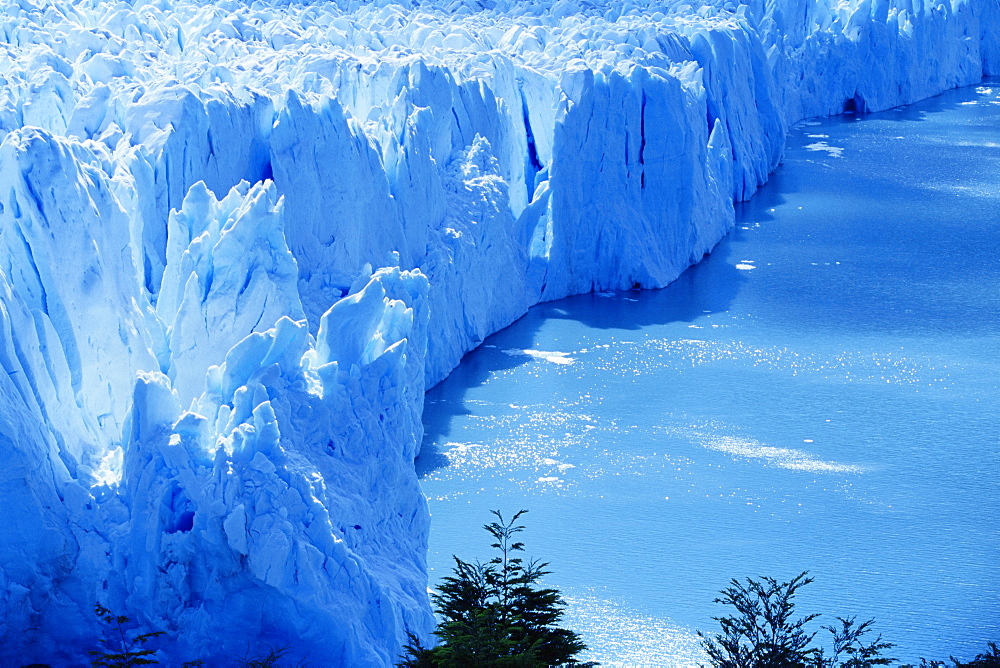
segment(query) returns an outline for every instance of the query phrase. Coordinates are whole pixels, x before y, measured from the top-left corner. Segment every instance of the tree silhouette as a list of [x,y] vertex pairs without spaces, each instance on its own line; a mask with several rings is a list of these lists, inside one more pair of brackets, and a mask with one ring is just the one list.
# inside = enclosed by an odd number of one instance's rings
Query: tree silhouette
[[453,575],[444,577],[437,593],[432,596],[440,622],[435,632],[441,642],[436,648],[426,648],[411,634],[401,666],[420,668],[431,666],[501,668],[549,666],[595,666],[592,662],[581,663],[574,656],[587,648],[576,633],[556,626],[563,616],[564,601],[557,590],[538,586],[549,564],[533,560],[526,562],[521,557],[524,545],[514,539],[525,527],[516,523],[527,511],[522,509],[507,521],[499,511],[493,510],[497,520],[483,526],[495,541],[490,545],[498,552],[488,563],[466,562],[453,555],[455,565]]

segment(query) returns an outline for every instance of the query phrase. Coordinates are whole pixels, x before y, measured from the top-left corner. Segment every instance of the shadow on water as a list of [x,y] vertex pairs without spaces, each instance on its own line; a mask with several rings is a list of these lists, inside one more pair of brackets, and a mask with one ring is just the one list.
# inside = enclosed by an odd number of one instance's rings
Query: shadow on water
[[1000,87],[1000,77],[987,77],[977,86],[967,86],[947,91],[934,97],[922,101],[917,105],[909,105],[867,115],[862,117],[904,121],[924,121],[929,116],[936,113],[955,110],[964,104],[980,100],[982,95],[980,88],[995,88]]
[[864,120],[876,119],[906,122],[916,122],[925,121],[937,113],[955,110],[966,104],[980,100],[982,95],[980,88],[1000,89],[1000,77],[986,77],[979,84],[948,90],[936,96],[915,103],[876,112],[846,112],[841,115],[801,121],[792,127],[799,130],[806,129],[819,120],[826,124],[834,123],[849,124]]
[[727,311],[746,280],[745,274],[734,266],[741,258],[733,258],[731,244],[742,239],[744,226],[773,220],[769,210],[783,203],[782,188],[786,188],[780,167],[774,174],[770,183],[759,191],[751,201],[737,205],[736,227],[699,263],[690,267],[668,286],[660,289],[583,294],[537,305],[515,323],[487,338],[481,346],[465,355],[460,365],[443,381],[426,393],[424,416],[425,433],[420,454],[415,463],[418,476],[422,477],[449,464],[441,447],[450,435],[452,422],[457,418],[472,414],[467,405],[467,391],[480,386],[497,373],[515,368],[533,360],[533,356],[517,352],[535,348],[536,334],[548,320],[572,320],[594,329],[635,331],[650,326],[693,321],[705,315]]
[[731,239],[741,240],[742,228],[752,225],[773,221],[772,211],[778,207],[786,203],[786,194],[798,192],[798,185],[786,175],[784,165],[779,165],[769,176],[768,182],[759,188],[749,200],[735,203],[736,223],[735,228],[719,245],[726,243]]

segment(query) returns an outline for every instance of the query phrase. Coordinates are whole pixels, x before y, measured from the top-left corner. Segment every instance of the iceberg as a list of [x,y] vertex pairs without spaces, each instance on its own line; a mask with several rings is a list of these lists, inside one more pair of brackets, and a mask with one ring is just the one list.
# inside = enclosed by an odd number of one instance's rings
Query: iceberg
[[321,665],[380,666],[393,664],[410,632],[427,641],[433,628],[425,561],[429,515],[412,465],[421,441],[423,390],[444,378],[466,352],[540,302],[583,292],[664,286],[711,249],[734,223],[734,202],[748,199],[780,161],[786,128],[808,116],[887,109],[1000,73],[1000,7],[988,0],[707,0],[459,0],[135,2],[7,0],[0,20],[0,496],[10,516],[0,540],[0,658],[4,664],[80,664],[101,633],[94,603],[129,616],[143,629],[167,632],[161,656],[174,664],[196,658],[223,665],[252,646],[285,645]]

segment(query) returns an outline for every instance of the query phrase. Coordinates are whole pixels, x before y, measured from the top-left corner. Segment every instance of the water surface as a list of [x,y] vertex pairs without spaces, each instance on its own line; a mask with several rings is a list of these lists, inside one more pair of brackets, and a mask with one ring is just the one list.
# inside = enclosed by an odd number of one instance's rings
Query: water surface
[[429,562],[432,583],[450,570],[452,553],[467,559],[490,556],[484,525],[490,509],[527,510],[527,552],[552,563],[547,583],[562,590],[570,604],[566,624],[582,633],[593,658],[609,665],[691,665],[703,660],[694,629],[712,630],[722,609],[711,601],[731,577],[771,575],[785,580],[806,569],[817,580],[803,591],[800,611],[872,617],[899,659],[970,657],[1000,638],[1000,398],[1000,86],[984,84],[886,113],[806,122],[790,132],[784,164],[755,198],[741,208],[737,229],[704,260],[664,290],[585,295],[538,306],[512,326],[491,337],[427,396],[425,445],[417,465],[433,516]]

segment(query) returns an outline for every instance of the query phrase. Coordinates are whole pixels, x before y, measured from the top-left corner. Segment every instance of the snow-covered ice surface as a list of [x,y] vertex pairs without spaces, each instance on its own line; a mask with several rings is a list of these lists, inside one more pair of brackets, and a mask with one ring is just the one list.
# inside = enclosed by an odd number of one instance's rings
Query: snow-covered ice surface
[[[245,653],[248,641],[287,645],[321,665],[387,665],[397,656],[409,630],[426,638],[432,625],[426,589],[427,510],[413,471],[425,387],[442,379],[467,351],[537,302],[581,292],[664,286],[711,248],[733,224],[733,200],[748,198],[780,159],[786,126],[803,117],[844,111],[885,109],[1000,72],[1000,11],[995,0],[780,0],[765,3],[603,2],[318,2],[307,4],[5,0],[0,5],[0,492],[9,520],[0,536],[1,662],[73,664],[100,633],[90,609],[97,601],[175,639],[171,661],[201,657],[217,664]],[[565,365],[573,360],[558,352],[518,351]]]

